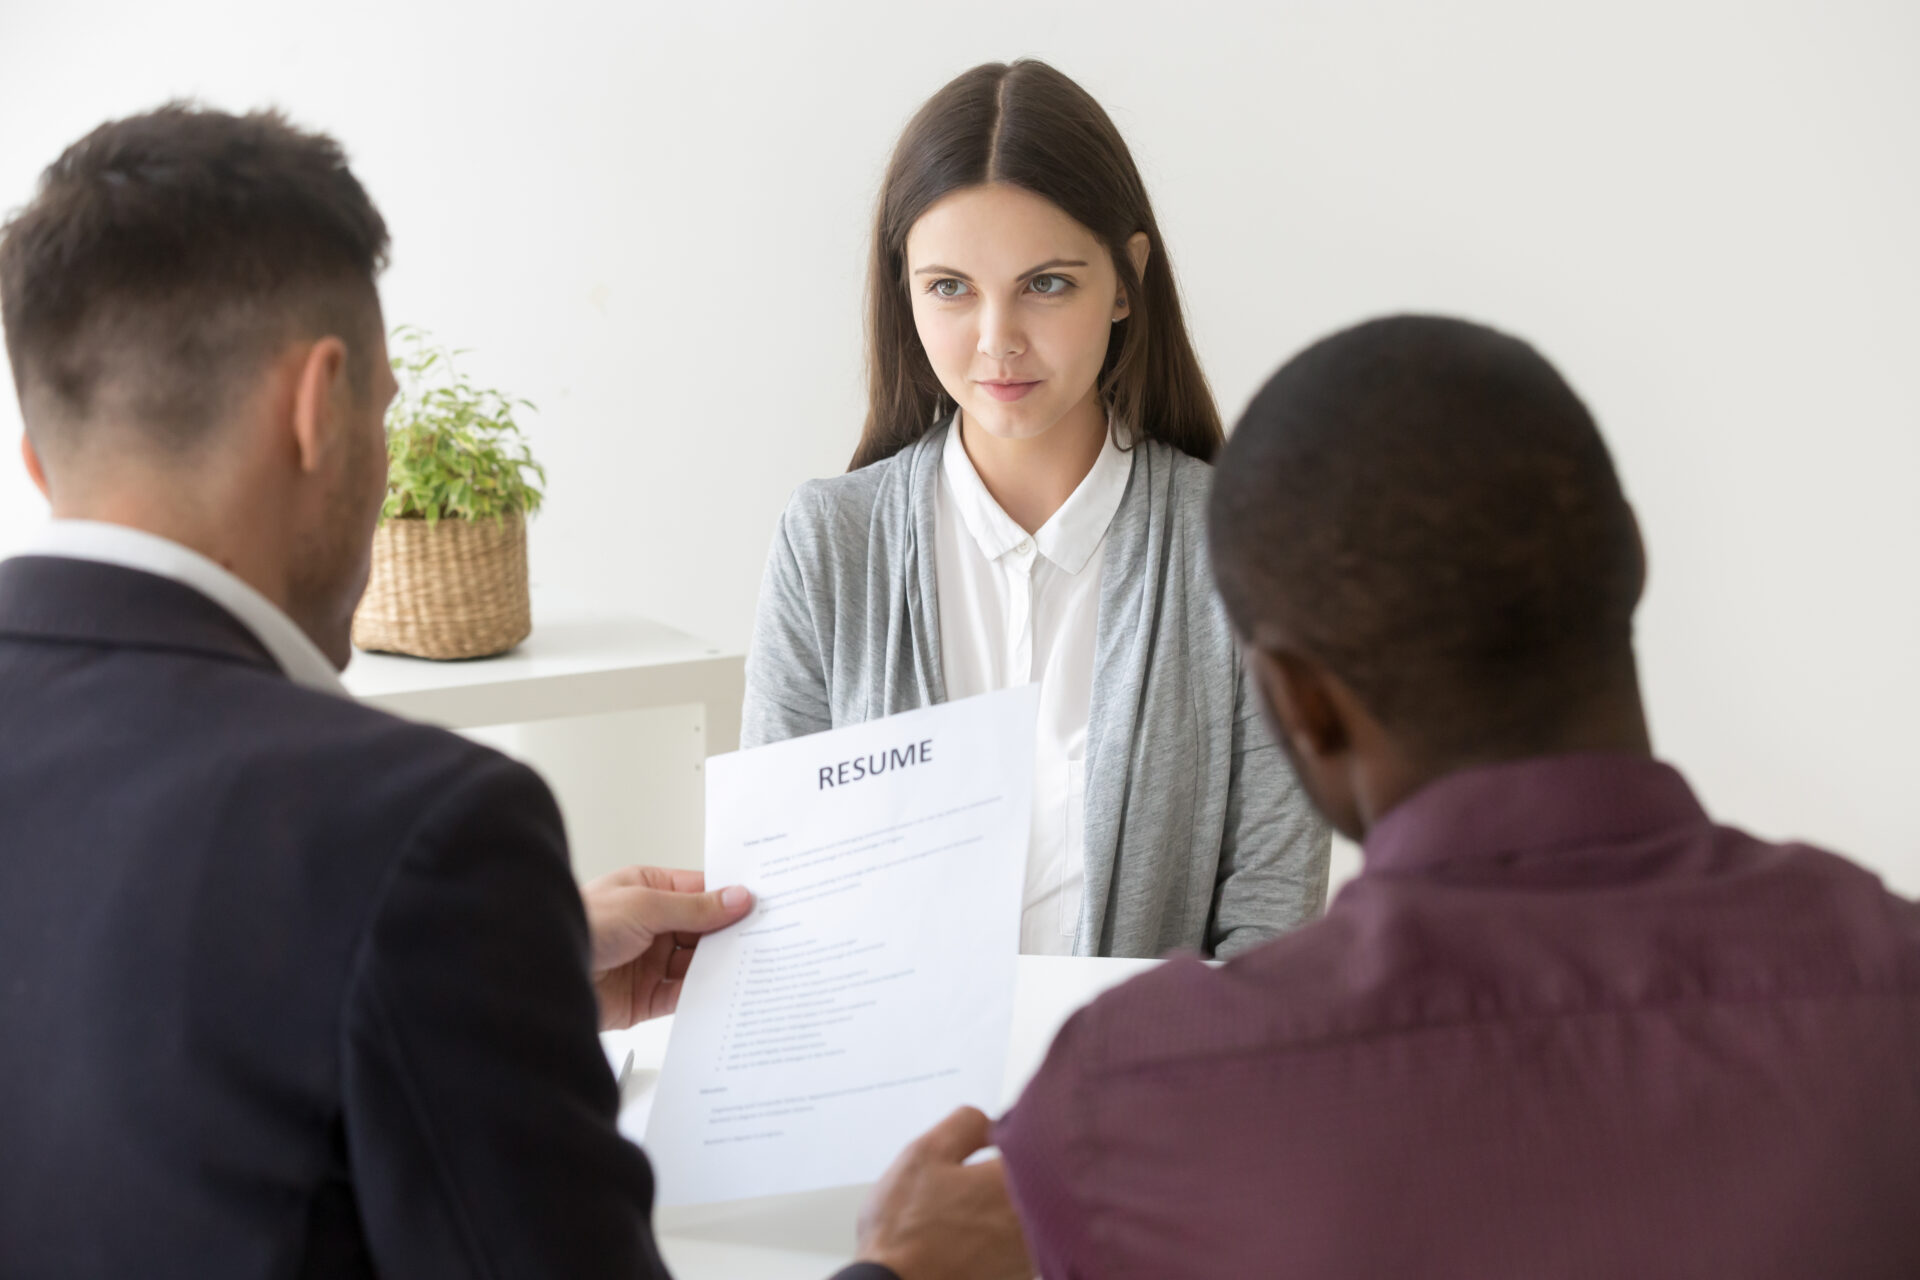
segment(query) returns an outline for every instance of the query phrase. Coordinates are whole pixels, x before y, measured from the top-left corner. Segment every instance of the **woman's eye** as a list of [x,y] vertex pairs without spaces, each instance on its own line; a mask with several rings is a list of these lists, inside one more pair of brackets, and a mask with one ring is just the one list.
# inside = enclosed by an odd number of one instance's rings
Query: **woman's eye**
[[942,298],[955,298],[964,295],[968,287],[961,281],[950,278],[943,278],[933,282],[930,288],[933,293]]
[[1055,295],[1063,293],[1068,289],[1070,281],[1059,275],[1042,275],[1033,278],[1029,284],[1029,288],[1041,295]]

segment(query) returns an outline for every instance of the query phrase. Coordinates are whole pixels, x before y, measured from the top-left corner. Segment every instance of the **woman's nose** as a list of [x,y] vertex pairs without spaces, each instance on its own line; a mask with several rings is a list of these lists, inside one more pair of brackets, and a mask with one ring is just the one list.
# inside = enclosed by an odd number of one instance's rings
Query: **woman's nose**
[[1005,360],[1021,354],[1025,348],[1024,335],[1019,331],[1011,308],[989,305],[982,309],[978,346],[978,353],[992,360]]

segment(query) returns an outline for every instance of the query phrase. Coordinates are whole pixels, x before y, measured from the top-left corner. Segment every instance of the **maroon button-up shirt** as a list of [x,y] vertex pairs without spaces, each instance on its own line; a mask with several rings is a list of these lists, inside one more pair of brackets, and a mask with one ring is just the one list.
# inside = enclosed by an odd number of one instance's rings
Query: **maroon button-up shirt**
[[1673,769],[1633,756],[1577,755],[1470,770],[1438,781],[1397,807],[1367,839],[1365,871],[1341,892],[1323,919],[1215,970],[1177,960],[1105,996],[1067,1024],[1039,1075],[996,1133],[1035,1258],[1047,1277],[1352,1277],[1701,1278],[1920,1277],[1920,910],[1844,859],[1801,845],[1776,846],[1712,823]]

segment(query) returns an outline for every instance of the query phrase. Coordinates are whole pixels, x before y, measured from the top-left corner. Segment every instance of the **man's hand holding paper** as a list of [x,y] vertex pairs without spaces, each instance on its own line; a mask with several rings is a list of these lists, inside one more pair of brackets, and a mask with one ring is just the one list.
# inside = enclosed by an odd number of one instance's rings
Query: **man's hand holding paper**
[[752,906],[752,895],[737,885],[707,893],[703,871],[631,866],[607,874],[583,886],[582,895],[592,942],[592,970],[603,1031],[618,1030],[675,1012],[681,987],[700,936],[736,923]]

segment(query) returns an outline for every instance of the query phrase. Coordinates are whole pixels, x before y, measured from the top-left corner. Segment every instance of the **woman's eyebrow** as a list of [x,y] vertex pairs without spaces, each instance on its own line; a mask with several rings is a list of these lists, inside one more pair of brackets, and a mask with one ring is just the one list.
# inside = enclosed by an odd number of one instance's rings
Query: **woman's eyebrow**
[[[1085,267],[1089,264],[1083,260],[1056,259],[1049,260],[1029,269],[1018,276],[1017,280],[1024,281],[1048,271],[1060,268]],[[930,264],[914,271],[913,275],[933,274],[950,277],[972,282],[972,278],[965,273],[957,269],[937,264]]]
[[1089,264],[1083,260],[1068,260],[1055,258],[1042,263],[1021,274],[1017,279],[1024,281],[1042,273],[1059,268],[1085,267]]

